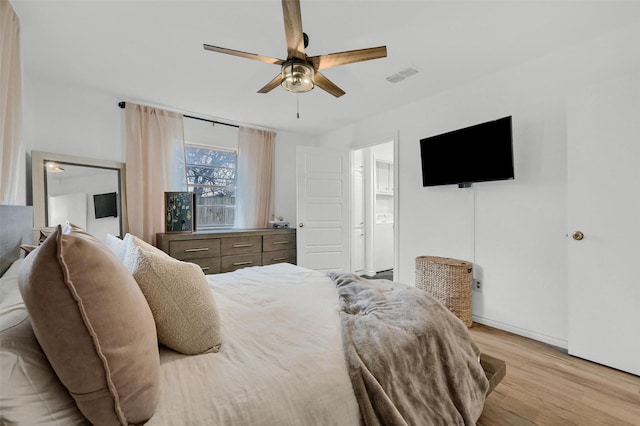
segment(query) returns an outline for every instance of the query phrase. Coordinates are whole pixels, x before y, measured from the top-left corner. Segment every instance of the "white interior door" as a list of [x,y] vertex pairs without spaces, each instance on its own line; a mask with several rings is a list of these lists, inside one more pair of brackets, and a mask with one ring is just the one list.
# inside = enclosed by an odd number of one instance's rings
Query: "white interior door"
[[[634,75],[591,88],[578,95],[568,105],[568,251],[569,295],[568,349],[570,354],[640,376],[640,282],[637,271],[640,239],[640,136],[640,75]],[[584,234],[583,240],[577,235],[573,236],[578,231]]]
[[350,271],[349,192],[349,161],[347,152],[320,148],[299,146],[297,150],[297,263],[301,266],[320,271],[337,271],[346,272]]

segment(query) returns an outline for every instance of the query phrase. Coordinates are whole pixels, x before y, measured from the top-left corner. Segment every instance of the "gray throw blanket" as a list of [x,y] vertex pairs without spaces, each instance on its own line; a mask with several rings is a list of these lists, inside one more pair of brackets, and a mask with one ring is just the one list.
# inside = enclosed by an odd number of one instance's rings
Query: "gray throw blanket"
[[365,280],[353,274],[329,273],[330,278],[335,282],[339,292],[344,350],[353,387],[365,425],[420,425],[474,425],[481,414],[489,385],[479,360],[479,350],[464,324],[426,291],[407,285],[386,280]]

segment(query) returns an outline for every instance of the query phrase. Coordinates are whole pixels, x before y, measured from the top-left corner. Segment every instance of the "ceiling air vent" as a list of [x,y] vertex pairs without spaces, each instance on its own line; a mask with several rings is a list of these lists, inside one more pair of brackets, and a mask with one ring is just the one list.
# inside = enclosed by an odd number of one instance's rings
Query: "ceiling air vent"
[[396,83],[401,81],[413,75],[418,74],[419,70],[411,67],[403,70],[397,73],[387,77],[386,76],[386,80],[392,83]]

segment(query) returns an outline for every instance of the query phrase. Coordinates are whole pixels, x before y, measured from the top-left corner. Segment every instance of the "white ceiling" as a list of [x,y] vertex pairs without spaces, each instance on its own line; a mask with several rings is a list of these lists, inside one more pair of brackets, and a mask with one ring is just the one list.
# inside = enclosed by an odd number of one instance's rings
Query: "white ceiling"
[[[267,94],[255,93],[279,72],[278,66],[203,50],[203,43],[284,59],[286,51],[281,2],[277,0],[247,1],[185,1],[9,0],[20,18],[23,70],[28,78],[45,79],[56,84],[71,84],[115,95],[117,99],[161,106],[191,114],[274,129],[314,135],[469,82],[505,68],[517,66],[534,58],[560,51],[571,45],[638,22],[640,18],[640,2],[634,1],[352,1],[301,0],[302,25],[311,40],[306,52],[309,56],[386,45],[389,57],[325,70],[323,74],[347,92],[339,99],[317,88],[306,94],[292,94],[279,87]],[[418,68],[421,72],[395,85],[385,78],[409,67]],[[300,119],[295,118],[298,100]]]

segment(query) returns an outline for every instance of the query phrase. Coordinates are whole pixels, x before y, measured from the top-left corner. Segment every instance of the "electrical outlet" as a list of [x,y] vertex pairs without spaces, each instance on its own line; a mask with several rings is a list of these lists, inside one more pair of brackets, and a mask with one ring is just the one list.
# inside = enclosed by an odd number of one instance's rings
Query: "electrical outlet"
[[473,279],[473,290],[478,292],[482,292],[482,282],[478,279]]

